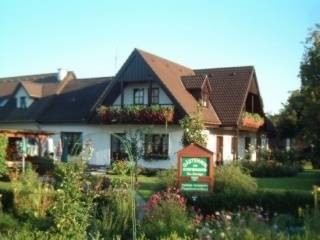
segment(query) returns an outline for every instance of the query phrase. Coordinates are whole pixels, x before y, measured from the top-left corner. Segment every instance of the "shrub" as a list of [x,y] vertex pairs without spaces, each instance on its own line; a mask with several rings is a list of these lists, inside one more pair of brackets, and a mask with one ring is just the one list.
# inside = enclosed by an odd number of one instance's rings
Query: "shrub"
[[282,164],[271,160],[269,161],[256,161],[258,162],[246,161],[242,162],[243,167],[247,169],[248,169],[252,177],[289,177],[297,175],[300,170],[301,166],[299,165],[294,165]]
[[38,178],[38,174],[31,169],[33,168],[27,168],[25,173],[20,175],[18,179],[12,181],[14,196],[14,207],[18,214],[27,216],[32,217],[44,217],[47,215],[47,211],[53,201],[53,188],[49,184],[41,182]]
[[151,239],[158,238],[163,238],[168,237],[174,232],[180,237],[190,234],[193,227],[192,221],[188,216],[186,205],[186,199],[181,195],[180,195],[179,191],[173,188],[169,188],[163,192],[159,192],[151,196],[145,207],[145,213],[141,227],[147,238]]
[[159,179],[162,186],[166,188],[173,187],[177,186],[176,185],[176,170],[172,168],[172,169],[165,170],[161,170],[157,172],[157,176]]
[[2,213],[0,209],[0,233],[5,233],[15,229],[19,226],[18,221],[12,216],[13,215]]
[[117,237],[121,237],[121,239],[126,239],[130,238],[132,228],[131,213],[132,203],[130,199],[130,193],[129,189],[125,188],[120,189],[118,188],[110,188],[106,193],[101,195],[94,201],[97,205],[95,212],[95,218],[91,227],[91,231],[95,232],[99,232],[100,236],[104,239],[114,239]]
[[52,232],[59,234],[62,239],[86,239],[86,231],[90,223],[93,209],[92,196],[90,193],[88,183],[86,182],[85,167],[85,163],[81,161],[71,161],[67,163],[62,163],[55,165],[55,180],[56,196],[55,201],[50,210],[51,217],[53,223]]
[[199,196],[195,201],[190,197],[188,197],[188,204],[192,205],[201,210],[205,214],[211,214],[216,211],[223,210],[236,210],[240,208],[249,206],[254,207],[257,205],[263,207],[267,211],[271,212],[286,213],[290,213],[297,214],[298,207],[313,206],[313,198],[311,193],[307,193],[299,191],[282,191],[268,190],[262,191],[258,190],[257,192],[250,194],[246,194],[230,193],[226,194],[222,193],[213,194],[208,196]]
[[186,146],[192,143],[196,143],[202,146],[206,147],[207,143],[207,137],[204,132],[205,128],[204,123],[202,116],[202,110],[201,106],[198,106],[196,112],[189,116],[189,115],[185,116],[181,121],[180,119],[180,124],[183,130],[183,135],[181,141],[184,146]]
[[7,138],[3,135],[0,134],[0,177],[6,174],[8,170],[6,164],[7,146],[8,142]]
[[38,174],[43,175],[52,172],[54,169],[54,160],[48,157],[27,157],[26,161],[30,161],[35,168]]
[[215,177],[215,192],[220,193],[237,195],[250,194],[255,193],[257,189],[257,184],[254,178],[253,178],[243,169],[241,165],[237,164],[225,164],[227,165],[220,166],[216,168]]
[[112,173],[116,175],[125,175],[130,173],[130,163],[128,161],[122,160],[117,160],[119,161],[115,161],[112,165]]
[[138,170],[140,174],[148,177],[156,176],[158,172],[159,171],[160,171],[159,169],[151,168],[149,168],[139,167],[139,170]]

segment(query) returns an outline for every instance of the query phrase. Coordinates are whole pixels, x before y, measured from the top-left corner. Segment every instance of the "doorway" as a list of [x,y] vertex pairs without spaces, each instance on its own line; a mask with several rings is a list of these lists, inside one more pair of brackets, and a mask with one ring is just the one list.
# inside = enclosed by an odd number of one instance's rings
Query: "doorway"
[[223,163],[223,136],[217,136],[216,154],[216,165],[222,165]]

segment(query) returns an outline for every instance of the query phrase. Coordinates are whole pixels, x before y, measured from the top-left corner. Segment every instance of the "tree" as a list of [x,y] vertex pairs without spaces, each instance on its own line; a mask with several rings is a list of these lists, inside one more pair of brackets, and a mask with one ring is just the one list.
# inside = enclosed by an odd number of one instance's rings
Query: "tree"
[[202,107],[198,105],[196,112],[189,116],[189,115],[185,116],[181,121],[180,119],[180,124],[183,129],[182,143],[185,147],[186,146],[192,143],[196,143],[204,147],[208,146],[207,145],[207,138],[204,132],[205,128],[202,116]]
[[3,135],[0,134],[0,176],[2,176],[6,174],[7,172],[6,160],[7,150],[7,146],[8,142],[7,138]]
[[303,97],[303,105],[301,115],[300,123],[302,127],[300,134],[305,142],[311,146],[311,156],[314,167],[320,168],[320,99],[320,25],[317,24],[314,31],[312,31],[306,41],[305,48],[305,53],[300,67],[301,87],[301,94]]

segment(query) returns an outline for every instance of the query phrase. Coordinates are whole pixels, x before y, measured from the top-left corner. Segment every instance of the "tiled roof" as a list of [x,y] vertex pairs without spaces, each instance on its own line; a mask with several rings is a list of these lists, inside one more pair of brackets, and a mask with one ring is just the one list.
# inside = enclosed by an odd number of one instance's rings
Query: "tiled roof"
[[[141,50],[137,50],[138,52],[143,58],[164,85],[171,93],[180,106],[182,107],[187,114],[191,114],[196,111],[198,103],[194,98],[187,90],[184,86],[181,80],[181,76],[191,75],[195,75],[193,70],[178,64],[165,59],[146,52]],[[203,117],[205,122],[211,124],[215,124],[219,125],[221,123],[213,107],[211,105],[203,110]]]
[[201,89],[206,78],[206,75],[200,74],[199,75],[183,76],[181,78],[182,82],[184,85],[186,89]]
[[[0,99],[8,99],[8,102],[2,107],[0,107],[0,122],[71,122],[83,122],[90,111],[92,106],[110,81],[109,77],[81,79],[73,79],[73,75],[66,80],[58,81],[56,72],[53,74],[45,74],[33,75],[5,78],[1,78],[0,83]],[[16,102],[13,95],[19,86],[23,86],[30,96],[36,98],[28,109],[22,109],[16,108]]]
[[245,66],[243,67],[217,68],[205,69],[200,69],[194,70],[196,74],[207,74],[212,90],[212,95],[209,97],[222,123],[228,125],[228,124],[237,125],[243,105],[244,104],[250,82],[254,73],[254,69],[253,66]]

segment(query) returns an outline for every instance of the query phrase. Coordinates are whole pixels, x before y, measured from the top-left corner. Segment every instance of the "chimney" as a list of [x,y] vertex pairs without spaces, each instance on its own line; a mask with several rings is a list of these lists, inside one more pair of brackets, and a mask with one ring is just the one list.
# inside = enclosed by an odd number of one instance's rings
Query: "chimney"
[[68,72],[67,70],[62,68],[58,68],[58,70],[57,77],[58,81],[63,81],[66,76],[67,76]]

